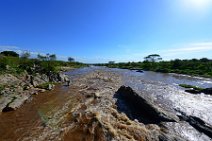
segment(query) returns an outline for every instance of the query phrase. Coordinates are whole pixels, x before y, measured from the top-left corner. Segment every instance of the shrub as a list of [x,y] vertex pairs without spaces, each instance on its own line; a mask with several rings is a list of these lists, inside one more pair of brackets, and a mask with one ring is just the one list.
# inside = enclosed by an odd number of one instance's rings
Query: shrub
[[4,51],[0,53],[1,55],[13,57],[19,57],[19,54],[15,53],[17,52],[11,51]]
[[184,84],[179,84],[179,86],[186,88],[194,88],[192,89],[197,90],[200,91],[204,89],[196,86],[195,86]]

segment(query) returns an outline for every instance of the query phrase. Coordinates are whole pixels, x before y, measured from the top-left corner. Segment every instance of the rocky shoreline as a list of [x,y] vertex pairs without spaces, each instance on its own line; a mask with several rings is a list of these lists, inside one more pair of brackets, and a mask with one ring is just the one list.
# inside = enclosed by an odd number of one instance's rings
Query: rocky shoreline
[[[4,112],[11,111],[12,111],[18,108],[26,101],[31,99],[33,95],[37,95],[39,93],[44,92],[47,90],[52,90],[54,87],[56,83],[65,82],[69,81],[69,78],[61,72],[62,73],[52,73],[52,74],[48,76],[45,74],[41,74],[37,73],[33,75],[29,75],[27,72],[25,72],[19,75],[6,74],[0,75],[0,82],[1,86],[0,95],[0,111]],[[41,87],[44,86],[46,87]]]

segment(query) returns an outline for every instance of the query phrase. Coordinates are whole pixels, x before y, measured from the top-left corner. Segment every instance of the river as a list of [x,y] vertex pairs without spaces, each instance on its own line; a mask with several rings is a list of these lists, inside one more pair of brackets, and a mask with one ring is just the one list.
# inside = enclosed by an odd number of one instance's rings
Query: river
[[[74,70],[66,73],[71,79],[73,84],[76,79],[77,79],[88,73],[98,70],[109,72],[113,72],[118,74],[122,77],[123,85],[129,86],[139,93],[142,96],[150,99],[164,108],[168,110],[173,111],[178,115],[178,110],[192,116],[198,117],[211,126],[212,124],[212,96],[203,94],[195,95],[184,92],[184,88],[179,87],[178,84],[188,84],[197,86],[205,88],[212,87],[212,79],[208,78],[194,77],[185,75],[160,73],[144,71],[143,73],[137,72],[135,70],[117,69],[112,69],[104,67],[88,67]],[[29,101],[20,108],[15,111],[0,114],[0,140],[4,141],[29,140],[32,134],[41,134],[41,128],[43,128],[43,122],[48,119],[48,114],[54,112],[62,107],[64,103],[70,99],[74,101],[73,95],[74,91],[69,91],[66,87],[62,86],[58,86],[54,91],[44,93],[34,97],[32,101]],[[187,139],[195,141],[202,140],[208,140],[209,138],[204,135],[192,130],[190,131],[186,131],[184,130],[182,134],[187,137]],[[179,126],[173,125],[169,125],[175,128]],[[187,127],[184,128],[187,130]],[[72,93],[72,97],[70,96]]]

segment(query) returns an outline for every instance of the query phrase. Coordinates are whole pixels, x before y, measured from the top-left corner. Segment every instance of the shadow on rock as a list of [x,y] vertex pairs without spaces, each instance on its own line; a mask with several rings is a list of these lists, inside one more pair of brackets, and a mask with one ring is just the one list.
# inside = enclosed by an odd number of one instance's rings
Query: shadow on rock
[[135,92],[129,87],[121,86],[114,96],[114,98],[116,98],[117,99],[116,104],[119,111],[125,113],[131,120],[135,120],[136,119],[140,122],[144,123],[145,124],[158,124],[161,122],[173,122],[178,121],[178,117],[173,114],[167,112],[156,106],[152,103],[148,101],[139,95]]

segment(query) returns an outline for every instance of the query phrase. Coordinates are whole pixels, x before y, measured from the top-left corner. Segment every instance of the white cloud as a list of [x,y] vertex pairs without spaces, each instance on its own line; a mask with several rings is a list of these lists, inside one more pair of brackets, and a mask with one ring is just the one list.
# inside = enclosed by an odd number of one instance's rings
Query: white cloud
[[179,52],[189,53],[198,51],[202,52],[203,51],[212,51],[212,42],[204,42],[200,43],[194,43],[185,45],[182,47],[181,48],[169,49],[163,52],[171,53],[176,52],[176,53]]
[[16,50],[21,49],[19,47],[15,46],[0,46],[0,51],[11,50]]
[[176,48],[168,49],[160,51],[157,52],[163,57],[167,59],[182,58],[188,58],[186,59],[192,58],[207,57],[211,57],[207,55],[211,52],[212,54],[212,42],[200,42],[198,43],[193,43],[181,45],[180,47]]

